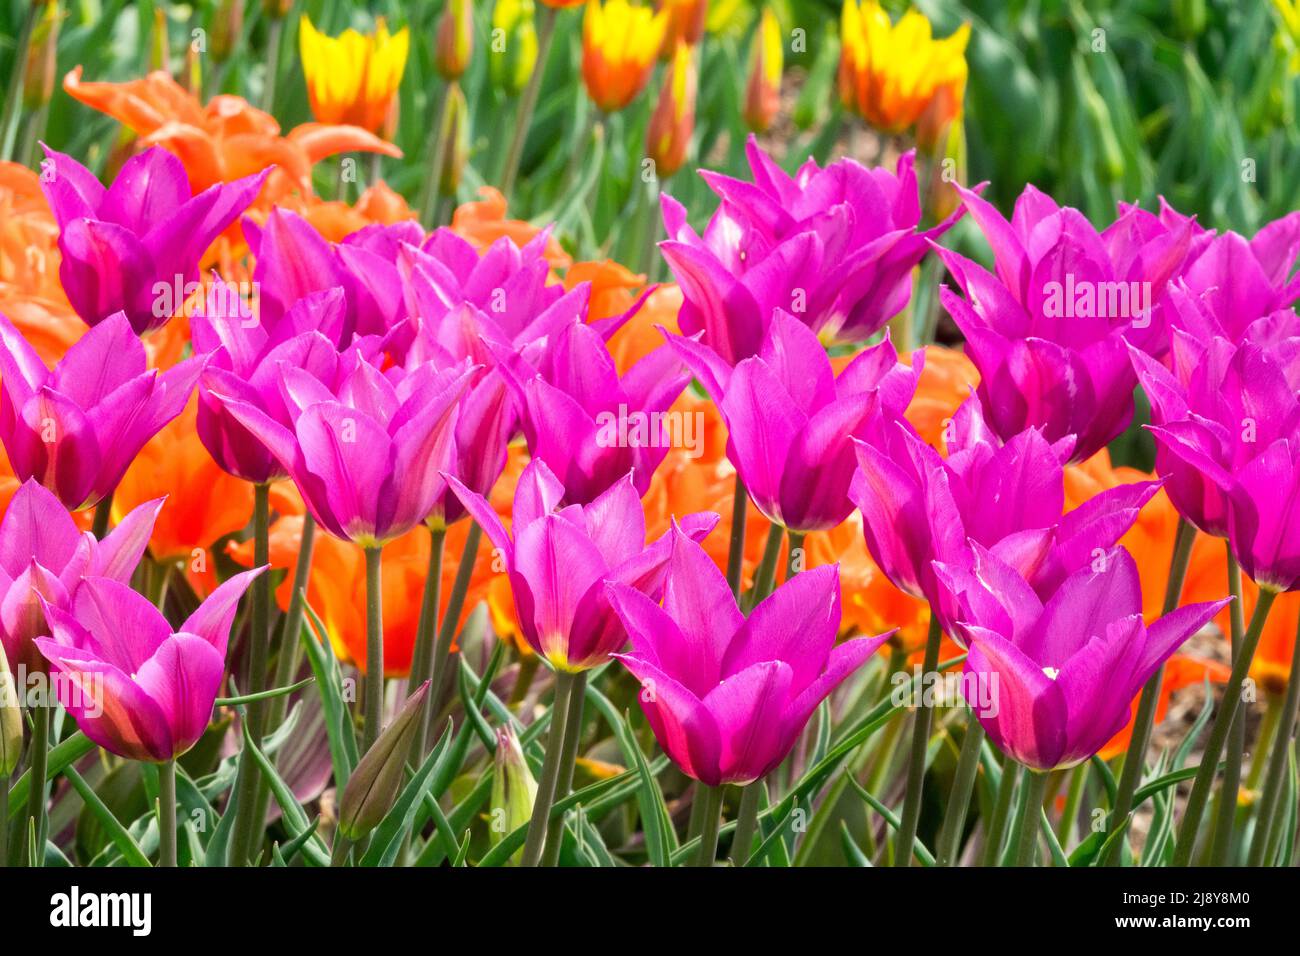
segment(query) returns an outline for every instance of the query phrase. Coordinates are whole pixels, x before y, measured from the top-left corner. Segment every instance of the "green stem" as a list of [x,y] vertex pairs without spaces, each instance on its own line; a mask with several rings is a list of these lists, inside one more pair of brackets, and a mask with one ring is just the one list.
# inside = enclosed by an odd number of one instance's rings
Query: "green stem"
[[1265,714],[1258,728],[1252,754],[1250,770],[1246,783],[1247,788],[1253,791],[1258,791],[1266,769],[1280,722],[1284,699],[1275,694],[1270,694],[1266,706]]
[[[1210,860],[1212,866],[1226,866],[1232,853],[1243,754],[1245,747],[1245,731],[1244,708],[1238,708],[1229,733],[1230,740],[1223,782],[1220,787],[1218,811],[1216,816]],[[1226,563],[1229,592],[1234,599],[1230,607],[1230,624],[1231,654],[1234,661],[1239,653],[1244,635],[1244,609],[1242,605],[1242,580],[1241,569],[1232,552],[1230,543],[1225,540]]]
[[9,802],[10,784],[9,774],[4,774],[0,779],[0,869],[8,866]]
[[23,95],[24,77],[30,54],[31,41],[37,20],[43,10],[43,4],[28,1],[28,8],[15,49],[15,55],[4,105],[3,118],[0,122],[0,158],[7,161],[12,159]]
[[427,229],[433,228],[435,221],[435,214],[444,165],[446,146],[447,117],[452,99],[452,89],[456,81],[452,80],[443,83],[436,113],[436,122],[431,134],[433,142],[428,175],[420,192],[420,222]]
[[[1109,822],[1110,832],[1122,824],[1132,808],[1132,801],[1143,771],[1163,679],[1163,666],[1147,682],[1141,694],[1117,789],[1116,798]],[[1177,527],[1162,613],[1163,617],[1178,607],[1196,533],[1196,528],[1180,516]],[[1127,838],[1116,840],[1104,863],[1111,866],[1118,865]]]
[[983,867],[991,867],[999,865],[1005,840],[1010,813],[1018,779],[1021,773],[1021,765],[1011,760],[1007,760],[1004,765],[995,803],[993,815],[988,826],[983,853],[982,862]]
[[805,534],[791,530],[789,534],[785,581],[789,581],[800,570],[799,565],[804,564],[802,569],[806,569],[804,550]]
[[[559,776],[556,783],[555,800],[564,799],[571,792],[577,754],[582,736],[583,714],[588,673],[582,672],[575,676],[566,717],[566,730],[561,757]],[[542,861],[542,866],[553,867],[558,864],[565,829],[564,819],[551,821],[546,838]]]
[[731,846],[731,857],[734,868],[746,866],[751,853],[753,840],[757,830],[757,817],[760,805],[763,801],[766,784],[763,779],[759,779],[742,788],[736,825]]
[[1050,774],[1028,769],[1024,810],[1019,821],[1015,862],[1018,867],[1028,867],[1037,865],[1040,818]]
[[[264,820],[256,815],[258,790],[261,785],[261,774],[256,762],[246,753],[240,753],[235,789],[238,797],[230,846],[231,865],[246,866],[252,856],[254,843],[259,841]],[[270,576],[264,572],[252,583],[249,666],[247,686],[240,689],[244,694],[258,694],[265,690],[269,639]],[[269,483],[255,484],[253,527],[254,551],[254,567],[263,567],[269,563]],[[258,700],[246,705],[243,716],[253,739],[260,742],[265,734],[266,702]]]
[[952,866],[956,864],[960,846],[960,841],[978,768],[981,748],[985,735],[983,728],[972,711],[968,709],[966,729],[943,822],[936,845],[936,861],[939,866]]
[[[288,686],[297,676],[302,654],[300,635],[306,600],[305,595],[309,580],[314,548],[315,522],[311,514],[304,516],[293,582],[293,591],[281,634],[279,654],[272,686],[276,688]],[[276,696],[268,702],[263,729],[272,731],[281,725],[286,714],[290,695],[285,694]],[[252,820],[265,820],[270,797],[270,781],[254,770],[257,782],[256,793]]]
[[366,585],[366,663],[365,686],[363,752],[367,752],[378,737],[382,721],[384,690],[384,652],[383,648],[381,546],[365,547]]
[[268,33],[266,67],[261,105],[264,112],[274,114],[274,100],[277,86],[281,43],[283,28],[283,19],[279,17],[272,17],[269,24]]
[[108,532],[111,514],[113,494],[109,493],[95,507],[92,523],[92,533],[96,539],[102,540]]
[[1296,679],[1300,671],[1300,631],[1293,649],[1290,675],[1283,704],[1280,709],[1265,778],[1262,798],[1247,863],[1254,868],[1265,863],[1276,830],[1280,828],[1284,815],[1281,811],[1284,780],[1289,761],[1288,753],[1300,705],[1300,680]]
[[[47,827],[47,799],[46,788],[50,721],[52,704],[48,701],[34,704],[30,710],[32,725],[31,742],[29,748],[29,783],[27,821],[35,821],[36,851],[34,855],[37,866],[42,866],[44,841]],[[24,824],[22,831],[22,853],[19,865],[25,866],[33,855],[29,841],[32,828],[30,822]]]
[[177,851],[175,762],[170,760],[158,765],[159,787],[158,808],[159,842],[159,867],[177,868]]
[[432,685],[432,700],[427,712],[432,715],[440,713],[447,695],[454,685],[455,662],[451,653],[451,648],[475,566],[482,533],[481,527],[475,521],[470,526],[459,561],[445,616],[441,622],[431,667]]
[[534,867],[540,864],[545,844],[551,807],[554,802],[557,785],[561,775],[569,703],[577,675],[567,672],[556,672],[555,693],[551,711],[552,715],[545,755],[524,848],[521,866]]
[[1083,763],[1075,767],[1070,773],[1070,781],[1063,813],[1057,829],[1058,839],[1063,847],[1068,846],[1073,839],[1077,816],[1088,774],[1088,763]]
[[770,527],[761,561],[755,577],[754,585],[746,603],[747,609],[751,610],[772,593],[775,581],[776,566],[779,558],[785,530],[781,525],[773,523]]
[[701,795],[702,799],[700,844],[693,862],[694,867],[711,867],[715,862],[720,827],[723,792],[722,786],[704,786]]
[[543,9],[538,35],[537,55],[533,71],[519,102],[515,127],[507,155],[501,181],[501,191],[510,197],[518,173],[527,136],[538,97],[549,51],[553,40],[558,10],[546,5]]
[[[445,528],[430,529],[430,552],[409,678],[407,687],[418,688],[429,678],[434,650],[434,636],[438,629],[441,594],[441,583],[446,533]],[[410,757],[416,767],[422,762],[427,736],[428,720],[420,719],[417,724]]]
[[924,654],[921,687],[916,691],[919,696],[914,716],[913,733],[905,795],[895,846],[894,866],[906,867],[911,865],[914,844],[919,823],[926,756],[934,711],[924,703],[924,681],[937,669],[942,631],[937,615],[931,613]]
[[737,474],[735,479],[727,569],[727,580],[735,597],[739,599],[741,593],[743,574],[743,566],[748,496],[745,486]]
[[332,848],[330,867],[343,867],[348,865],[348,858],[352,845],[352,841],[341,833],[336,831]]
[[1269,612],[1278,593],[1268,588],[1261,588],[1252,618],[1230,676],[1191,790],[1180,827],[1172,865],[1185,867],[1190,863],[1199,827],[1221,755],[1239,704],[1245,680]]

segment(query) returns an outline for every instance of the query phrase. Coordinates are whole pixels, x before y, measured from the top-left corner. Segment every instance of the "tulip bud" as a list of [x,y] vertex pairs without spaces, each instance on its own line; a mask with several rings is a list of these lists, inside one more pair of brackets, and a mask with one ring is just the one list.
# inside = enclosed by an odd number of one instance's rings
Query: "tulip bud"
[[444,154],[439,190],[441,195],[454,197],[459,187],[462,172],[467,161],[469,145],[468,124],[468,105],[464,94],[459,84],[453,84],[448,91],[448,101],[443,132]]
[[647,155],[655,164],[657,174],[664,179],[670,177],[684,164],[693,130],[697,77],[691,48],[684,43],[678,43],[647,131]]
[[449,81],[457,79],[465,72],[472,52],[473,36],[472,0],[447,0],[438,24],[434,53],[435,68],[442,78]]
[[287,16],[291,9],[293,4],[293,0],[263,0],[263,11],[266,17],[275,20],[281,19]]
[[240,37],[242,32],[244,12],[244,0],[221,0],[214,17],[210,49],[210,53],[216,63],[221,63],[228,59]]
[[[489,840],[494,845],[500,842],[505,836],[530,820],[537,791],[537,786],[513,728],[508,726],[498,730],[494,774],[490,802]],[[522,847],[514,857],[522,858]]]
[[744,99],[743,116],[750,129],[760,133],[766,131],[771,125],[780,107],[780,90],[783,66],[783,46],[780,24],[770,8],[764,8],[759,28],[754,37],[751,59],[751,68]]
[[425,681],[409,698],[361,759],[349,778],[340,802],[338,829],[341,834],[354,841],[362,838],[381,822],[395,803],[403,782],[405,766],[419,722],[423,717],[423,705],[429,691],[430,681]]
[[516,95],[526,86],[535,66],[538,53],[538,38],[535,23],[533,0],[496,0],[492,16],[492,44],[489,68],[491,79],[509,95]]
[[201,96],[202,84],[201,55],[191,43],[186,49],[186,60],[181,79],[181,83],[187,92],[197,97]]
[[26,65],[23,89],[24,107],[30,110],[38,109],[50,101],[56,80],[56,60],[60,18],[57,0],[36,0],[44,8],[34,26],[30,42],[30,55]]
[[2,644],[0,644],[0,778],[8,779],[15,769],[20,760],[23,744],[23,726],[17,691]]

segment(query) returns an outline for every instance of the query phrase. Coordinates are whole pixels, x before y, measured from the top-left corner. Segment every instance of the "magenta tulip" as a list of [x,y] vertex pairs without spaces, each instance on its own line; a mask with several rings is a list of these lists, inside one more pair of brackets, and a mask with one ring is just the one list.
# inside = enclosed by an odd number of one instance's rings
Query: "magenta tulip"
[[148,600],[115,579],[87,578],[77,592],[69,610],[46,605],[51,636],[35,642],[60,680],[55,682],[58,699],[88,738],[111,752],[137,761],[166,762],[186,753],[206,731],[223,678],[228,638],[238,602],[254,578],[266,568],[240,573],[218,587],[176,631]]
[[798,532],[825,530],[839,525],[854,509],[848,494],[855,467],[853,440],[883,428],[882,421],[901,417],[914,393],[925,355],[918,349],[910,365],[901,364],[887,334],[880,344],[865,349],[836,377],[824,348],[808,327],[780,309],[774,314],[759,353],[732,367],[696,340],[671,335],[668,339],[715,401],[728,427],[728,455],[756,506],[770,521]]
[[432,511],[452,452],[457,405],[474,369],[461,365],[442,371],[428,364],[411,371],[396,366],[380,371],[357,342],[340,356],[331,382],[318,379],[309,370],[280,361],[274,365],[285,397],[286,425],[252,403],[226,393],[212,392],[233,417],[266,446],[293,480],[316,521],[331,534],[367,547],[379,546],[422,523]]
[[881,442],[857,442],[858,468],[849,494],[861,511],[866,545],[874,561],[890,581],[908,594],[927,600],[949,633],[957,611],[953,596],[933,571],[934,561],[961,567],[971,566],[974,545],[983,546],[1016,569],[1040,595],[1050,594],[1068,574],[1089,563],[1096,549],[1111,547],[1135,520],[1143,504],[1159,489],[1159,482],[1131,483],[1104,491],[1064,516],[1064,462],[1071,456],[1072,438],[1050,444],[1039,429],[1030,428],[1002,444],[991,432],[974,395],[955,414],[948,439],[949,457],[944,460],[902,419],[883,429]]
[[646,493],[653,473],[674,443],[686,440],[685,427],[674,429],[668,410],[690,381],[677,355],[666,344],[644,356],[621,377],[598,329],[584,322],[569,322],[545,343],[533,363],[497,348],[501,367],[514,391],[531,457],[544,461],[563,484],[566,504],[589,504],[630,473],[638,496]]
[[917,232],[921,214],[912,152],[900,157],[896,175],[843,158],[823,169],[810,158],[792,178],[750,138],[746,145],[753,183],[702,170],[701,174],[722,201],[701,238],[688,226],[685,207],[665,194],[661,201],[668,240],[659,245],[686,298],[678,323],[687,336],[702,332],[702,341],[731,366],[759,352],[775,308],[789,311],[825,340],[860,341],[870,337],[909,303],[912,268],[926,255],[927,243],[944,233],[961,215],[961,211],[928,232]]
[[1137,566],[1124,548],[1112,548],[1066,578],[1044,601],[1015,569],[978,545],[971,568],[937,568],[960,599],[959,628],[969,646],[962,691],[994,745],[1024,765],[1042,771],[1072,767],[1091,757],[1128,723],[1133,699],[1145,683],[1188,637],[1205,625],[1230,599],[1185,606],[1145,626]]
[[1019,198],[1011,223],[971,191],[960,190],[967,206],[994,251],[997,276],[954,252],[938,250],[965,297],[941,289],[941,299],[966,339],[966,352],[980,372],[979,394],[994,432],[1006,440],[1030,427],[1040,427],[1049,442],[1075,434],[1074,461],[1084,461],[1124,430],[1132,417],[1135,380],[1125,356],[1126,339],[1152,334],[1154,303],[1185,258],[1192,238],[1190,221],[1164,231],[1134,249],[1132,234],[1121,229],[1102,237],[1079,211],[1061,207],[1031,186]]
[[229,183],[219,183],[193,197],[182,161],[161,147],[153,147],[127,160],[111,187],[105,189],[90,171],[70,157],[47,148],[42,187],[59,227],[60,279],[73,308],[86,323],[93,326],[123,311],[137,335],[159,328],[183,308],[187,298],[197,289],[200,261],[211,244],[256,197],[269,170]]
[[[604,583],[613,581],[657,598],[670,552],[670,537],[665,535],[646,547],[644,514],[630,475],[623,476],[588,504],[560,506],[566,489],[542,459],[535,459],[525,468],[516,488],[509,534],[489,502],[450,475],[445,477],[504,558],[520,629],[529,646],[559,671],[575,673],[600,665],[626,643],[626,634],[609,605]],[[704,513],[683,517],[679,534],[702,539],[718,522],[716,514]]]
[[710,786],[750,783],[768,774],[786,758],[816,707],[888,639],[890,634],[835,644],[841,616],[838,566],[824,566],[796,575],[757,605],[748,619],[742,615],[723,575],[700,546],[675,526],[661,603],[652,596],[618,583],[609,586],[611,600],[631,639],[631,652],[614,656],[642,683],[641,707],[659,744],[685,774]]
[[44,662],[32,641],[48,632],[40,601],[67,610],[84,577],[104,577],[127,584],[146,547],[163,498],[147,502],[133,509],[101,542],[88,532],[81,532],[57,497],[30,478],[17,489],[0,524],[0,640],[11,667],[25,666],[29,671],[44,670]]
[[186,359],[162,374],[148,368],[147,354],[125,314],[118,312],[93,327],[67,351],[51,371],[7,318],[0,314],[0,435],[15,473],[23,480],[34,478],[55,493],[68,510],[80,510],[95,505],[112,492],[142,446],[182,411],[204,366],[201,358]]

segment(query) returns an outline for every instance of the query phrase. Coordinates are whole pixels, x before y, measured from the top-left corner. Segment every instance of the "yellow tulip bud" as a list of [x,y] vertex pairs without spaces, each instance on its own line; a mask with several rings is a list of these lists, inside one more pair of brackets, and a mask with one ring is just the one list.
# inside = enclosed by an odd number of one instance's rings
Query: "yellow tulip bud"
[[535,21],[533,0],[497,0],[493,8],[492,23],[491,55],[489,59],[489,72],[493,81],[509,95],[517,95],[526,85],[534,69],[538,54],[538,38]]
[[473,47],[473,19],[472,0],[447,0],[438,24],[434,52],[434,64],[437,71],[445,80],[457,80],[467,69]]

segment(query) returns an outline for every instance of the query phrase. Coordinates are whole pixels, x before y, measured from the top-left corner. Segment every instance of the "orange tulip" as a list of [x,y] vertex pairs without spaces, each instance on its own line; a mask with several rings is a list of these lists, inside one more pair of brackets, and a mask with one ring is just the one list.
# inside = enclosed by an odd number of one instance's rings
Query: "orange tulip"
[[[1154,717],[1156,725],[1164,721],[1173,693],[1188,687],[1202,685],[1206,678],[1217,684],[1224,684],[1230,675],[1230,667],[1219,662],[1177,653],[1166,662],[1164,675]],[[1129,724],[1112,738],[1098,753],[1103,760],[1109,760],[1126,752],[1131,738],[1132,724],[1131,718]]]
[[664,9],[656,13],[647,7],[635,6],[625,0],[589,0],[583,22],[582,76],[589,97],[604,112],[617,112],[632,102],[648,82],[666,34],[669,16]]
[[359,126],[306,123],[283,135],[276,119],[237,96],[217,95],[204,106],[166,73],[156,71],[144,77],[122,83],[82,82],[80,66],[65,75],[63,88],[77,100],[118,120],[140,138],[143,146],[162,145],[182,159],[195,193],[219,182],[228,182],[275,165],[254,207],[263,211],[295,191],[311,195],[311,167],[331,155],[357,151],[401,157],[400,149]]
[[[473,244],[481,252],[502,236],[509,236],[520,248],[537,235],[541,229],[528,222],[506,218],[507,201],[500,191],[484,185],[478,192],[481,200],[459,205],[454,212],[451,227],[454,232]],[[552,235],[546,244],[545,257],[552,268],[565,269],[573,261],[563,250],[556,238]]]
[[708,10],[708,0],[658,0],[656,7],[668,14],[668,23],[662,48],[665,58],[673,52],[679,42],[692,47],[699,43],[705,32],[706,17]]

